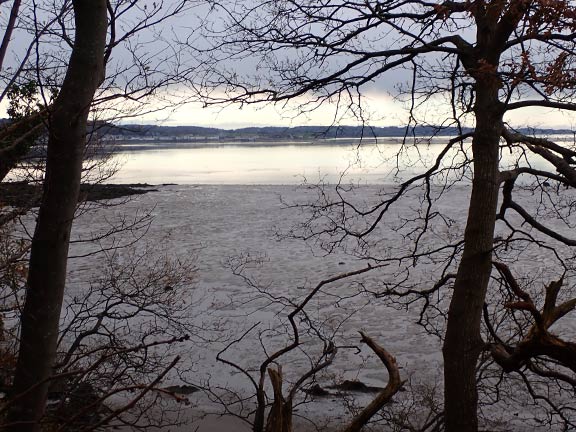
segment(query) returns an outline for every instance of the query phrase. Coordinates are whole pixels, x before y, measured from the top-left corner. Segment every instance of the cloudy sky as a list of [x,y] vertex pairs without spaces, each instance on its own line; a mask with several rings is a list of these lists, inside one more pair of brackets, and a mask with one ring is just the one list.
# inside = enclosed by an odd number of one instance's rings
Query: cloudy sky
[[[167,126],[184,125],[193,125],[231,129],[252,126],[289,126],[312,125],[328,125],[333,123],[335,110],[334,106],[326,105],[310,113],[294,117],[294,109],[271,105],[255,105],[240,107],[236,105],[224,107],[214,107],[204,108],[199,104],[189,104],[176,109],[145,115],[135,119],[137,123],[146,123],[163,124]],[[505,118],[509,123],[517,127],[552,128],[565,128],[576,129],[576,115],[543,108],[533,108],[512,112]],[[382,95],[366,95],[365,99],[366,109],[370,114],[370,125],[375,126],[401,126],[407,123],[408,116],[405,104],[391,97]],[[358,124],[359,120],[351,117],[340,120],[342,124],[351,125]]]
[[[296,116],[293,108],[279,105],[261,104],[241,107],[237,105],[221,107],[204,107],[199,103],[190,103],[177,107],[122,120],[127,123],[152,124],[160,124],[168,126],[187,125],[233,129],[252,126],[276,126],[329,125],[334,122],[335,114],[335,107],[328,104],[312,112]],[[408,116],[405,104],[385,94],[372,95],[368,94],[364,97],[365,109],[369,114],[370,124],[374,126],[401,126],[406,124]],[[518,127],[530,126],[528,127],[576,128],[576,115],[543,108],[534,108],[521,111],[515,111],[507,116],[507,121]],[[340,120],[340,124],[353,125],[360,123],[358,119],[349,116]],[[0,103],[0,117],[6,117],[7,101]]]
[[[337,110],[335,105],[326,104],[312,111],[297,115],[297,104],[281,105],[232,105],[203,108],[201,103],[189,103],[163,110],[157,111],[153,99],[147,114],[124,120],[125,122],[154,123],[168,125],[193,125],[228,128],[251,126],[266,126],[328,125],[336,122],[342,124],[359,124],[359,119]],[[149,31],[141,32],[127,44],[117,48],[114,54],[114,61],[107,67],[110,75],[116,70],[129,71],[114,79],[114,85],[121,87],[129,81],[129,76],[137,70],[135,58],[151,70],[170,64],[173,58],[180,56],[183,64],[189,60],[182,53],[186,50],[173,42],[189,38],[194,43],[201,43],[198,38],[191,37],[207,15],[206,2],[198,2],[201,6],[189,10],[185,13]],[[407,103],[394,97],[397,85],[411,78],[403,71],[396,71],[371,83],[369,87],[363,89],[363,115],[373,126],[403,126],[408,120]],[[517,110],[505,119],[515,126],[548,127],[576,127],[576,117],[572,114],[564,114],[554,110],[539,108],[527,110]],[[29,45],[31,34],[23,29],[15,32],[8,56],[8,66],[15,67]],[[118,27],[119,33],[126,31],[141,21],[143,14],[149,13],[155,2],[144,0],[137,3],[139,8],[131,10],[124,16],[122,25]],[[430,123],[440,123],[445,117],[446,102],[432,97],[421,116]],[[52,39],[40,48],[40,57],[57,58],[56,52],[60,54],[60,63],[64,64],[67,57],[66,46],[59,45]],[[35,4],[45,4],[39,15],[47,18],[56,8],[52,6],[59,4],[61,0],[37,0]],[[235,64],[240,72],[255,70],[255,65],[249,58]],[[23,0],[22,18],[29,21],[31,1]],[[185,87],[171,88],[171,94],[182,96],[187,100]],[[0,6],[0,20],[6,20],[9,2]],[[7,104],[4,100],[0,105],[0,116],[4,116]],[[166,4],[171,4],[176,0],[167,0]],[[163,96],[161,89],[157,96]]]

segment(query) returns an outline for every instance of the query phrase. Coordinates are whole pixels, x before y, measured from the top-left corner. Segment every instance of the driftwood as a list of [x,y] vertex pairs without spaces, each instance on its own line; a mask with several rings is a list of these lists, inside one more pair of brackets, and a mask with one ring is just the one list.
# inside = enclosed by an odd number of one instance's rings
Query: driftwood
[[[362,342],[369,346],[384,364],[388,372],[389,377],[388,384],[379,393],[370,404],[365,407],[350,423],[342,432],[359,432],[367,423],[400,389],[403,384],[395,358],[382,347],[377,344],[374,340],[362,332],[360,332]],[[268,415],[265,432],[293,432],[292,417],[293,401],[292,392],[286,399],[283,395],[282,390],[282,370],[279,366],[278,369],[268,368],[267,370],[273,389],[274,398],[271,409]]]
[[388,383],[384,389],[356,416],[342,432],[359,432],[367,423],[400,389],[403,383],[400,377],[399,369],[395,358],[382,347],[377,344],[374,340],[362,332],[360,332],[362,342],[369,346],[372,350],[380,359],[384,364],[388,372],[389,378]]

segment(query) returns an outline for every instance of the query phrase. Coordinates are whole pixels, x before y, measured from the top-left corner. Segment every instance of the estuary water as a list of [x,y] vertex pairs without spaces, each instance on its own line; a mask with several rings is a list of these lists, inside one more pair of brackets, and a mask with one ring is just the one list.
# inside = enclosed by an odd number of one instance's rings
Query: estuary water
[[[229,185],[234,184],[257,185],[299,184],[303,182],[318,183],[356,182],[370,184],[389,184],[423,172],[432,167],[448,141],[448,137],[435,139],[432,143],[424,140],[416,144],[402,145],[400,138],[388,138],[384,140],[359,143],[348,140],[332,140],[315,143],[249,143],[222,145],[207,144],[199,147],[197,143],[180,143],[168,146],[158,143],[127,145],[119,145],[116,159],[121,165],[121,169],[110,181],[116,183],[138,183],[163,184],[167,183],[188,184],[212,184]],[[440,181],[447,176],[470,178],[470,173],[465,169],[446,169],[447,165],[458,166],[465,160],[464,152],[470,153],[468,148],[457,145],[446,153],[440,166],[445,168]],[[512,166],[518,159],[522,165],[528,163],[539,168],[548,168],[545,162],[526,159],[514,151],[505,150],[503,154],[502,167]]]
[[[163,148],[156,146],[144,147],[136,146],[136,150],[123,146],[119,147],[120,152],[116,158],[121,163],[121,168],[111,181],[118,183],[129,183],[144,182],[153,184],[166,183],[191,184],[244,184],[248,185],[267,184],[271,185],[288,184],[297,184],[306,181],[316,182],[322,180],[332,183],[337,181],[345,171],[348,178],[373,183],[383,183],[391,174],[392,163],[388,159],[399,150],[400,144],[390,144],[386,146],[372,144],[359,147],[349,143],[332,145],[328,144],[302,145],[293,142],[279,145],[214,145],[202,147],[181,145],[177,147]],[[435,153],[432,148],[430,156]]]

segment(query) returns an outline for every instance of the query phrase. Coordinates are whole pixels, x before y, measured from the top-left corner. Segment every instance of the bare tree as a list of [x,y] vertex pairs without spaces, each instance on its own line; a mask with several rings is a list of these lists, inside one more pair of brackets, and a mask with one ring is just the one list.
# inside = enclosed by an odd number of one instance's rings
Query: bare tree
[[46,180],[44,184],[44,193],[32,244],[25,305],[22,314],[19,354],[11,396],[16,399],[10,413],[8,430],[19,431],[40,431],[39,420],[43,415],[51,370],[54,361],[59,330],[60,312],[65,284],[70,231],[78,197],[88,115],[94,94],[104,77],[104,56],[107,26],[107,9],[105,0],[91,3],[74,2],[75,30],[74,47],[66,77],[58,97],[52,107],[49,119],[50,123]]
[[[169,372],[175,372],[178,346],[189,337],[192,302],[182,299],[189,296],[195,273],[193,263],[174,258],[167,252],[146,246],[142,240],[137,245],[103,252],[106,259],[96,266],[99,275],[86,286],[77,287],[68,297],[59,335],[56,360],[49,382],[50,407],[41,424],[60,430],[89,430],[120,425],[142,428],[153,426],[167,426],[179,420],[174,408],[164,408],[162,416],[146,414],[149,407],[162,406],[165,399],[179,400],[178,396],[161,386],[162,378]],[[17,402],[17,399],[7,399],[0,410],[0,416]],[[14,365],[5,363],[6,375],[9,384]],[[122,236],[132,236],[134,232],[123,232]]]
[[[10,398],[7,429],[15,431],[40,431],[40,420],[43,416],[57,350],[61,307],[64,294],[71,227],[77,207],[87,138],[89,115],[97,108],[109,118],[146,111],[144,100],[158,90],[178,81],[183,73],[178,67],[177,57],[174,52],[157,59],[138,54],[143,48],[136,40],[139,33],[149,30],[186,9],[193,2],[179,1],[167,5],[163,2],[141,5],[135,1],[113,1],[14,2],[1,47],[2,61],[15,35],[30,34],[33,39],[21,56],[2,64],[1,78],[5,86],[0,97],[0,101],[22,83],[34,81],[39,91],[39,99],[43,108],[36,113],[29,113],[3,131],[0,150],[7,167],[2,167],[2,177],[14,166],[30,144],[31,136],[42,129],[48,137],[46,167],[42,198],[31,246],[24,305],[21,315],[18,357]],[[112,53],[123,49],[129,61],[115,60]],[[132,106],[117,104],[122,99],[131,101]],[[57,96],[52,102],[49,96],[55,87]],[[156,35],[160,41],[161,30]]]
[[[405,221],[404,228],[411,226],[412,251],[395,259],[404,262],[425,256],[446,255],[438,284],[420,291],[424,297],[448,284],[452,287],[444,339],[445,426],[447,431],[477,431],[478,392],[476,375],[479,358],[487,347],[482,336],[482,313],[492,273],[497,219],[507,226],[527,225],[546,236],[546,241],[572,245],[574,241],[549,228],[528,208],[511,199],[518,179],[541,187],[545,184],[575,186],[575,151],[570,142],[561,143],[516,131],[505,122],[507,114],[532,107],[574,112],[574,47],[576,23],[573,5],[567,1],[450,1],[438,3],[411,1],[366,2],[289,0],[278,2],[214,2],[216,11],[226,17],[205,28],[212,43],[210,52],[213,68],[208,68],[203,83],[207,103],[254,103],[263,101],[286,104],[293,100],[302,113],[332,101],[341,110],[363,118],[362,91],[398,69],[411,77],[402,92],[409,107],[407,137],[419,131],[412,128],[428,121],[457,136],[448,142],[435,161],[417,175],[404,181],[371,207],[355,204],[343,185],[338,185],[336,196],[310,208],[314,216],[329,223],[323,228],[307,230],[302,236],[308,238],[330,238],[324,244],[333,248],[355,238],[362,249],[405,194],[418,188],[422,194],[422,213]],[[470,175],[472,180],[467,222],[462,239],[437,250],[423,248],[422,241],[434,221],[443,217],[434,210],[434,199],[448,190],[451,184]],[[519,155],[512,167],[501,164],[504,149]],[[420,121],[428,106],[433,106],[440,116]],[[533,164],[539,157],[551,164],[542,170]],[[254,59],[255,69],[246,71],[245,59]],[[508,243],[515,240],[521,228],[514,228]],[[437,179],[445,185],[439,191],[433,187]],[[519,221],[508,218],[511,211],[519,215]],[[497,208],[500,191],[504,207]]]

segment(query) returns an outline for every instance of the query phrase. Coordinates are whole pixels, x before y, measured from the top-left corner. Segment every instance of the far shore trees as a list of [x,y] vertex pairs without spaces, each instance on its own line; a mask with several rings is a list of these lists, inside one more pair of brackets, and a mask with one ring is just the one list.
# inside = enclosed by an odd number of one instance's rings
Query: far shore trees
[[[573,51],[576,38],[576,13],[573,3],[567,0],[494,0],[433,2],[403,1],[370,2],[289,0],[260,2],[223,0],[214,3],[219,19],[207,24],[205,31],[213,45],[208,49],[212,60],[203,79],[206,103],[296,103],[301,114],[330,103],[338,106],[336,118],[347,113],[363,119],[363,95],[393,73],[401,70],[408,83],[399,91],[409,107],[410,127],[424,123],[460,128],[461,134],[448,142],[435,161],[418,175],[403,181],[374,206],[360,207],[347,199],[343,185],[335,199],[310,208],[312,213],[330,223],[322,229],[316,224],[302,235],[307,238],[322,238],[334,248],[350,239],[366,242],[406,192],[418,186],[422,188],[422,212],[404,225],[413,227],[414,248],[407,258],[396,257],[398,263],[424,256],[449,255],[438,283],[419,289],[422,297],[450,285],[450,299],[443,345],[444,367],[445,427],[448,432],[478,431],[477,365],[497,335],[481,326],[491,280],[497,279],[511,287],[515,282],[510,273],[494,273],[495,261],[507,247],[530,242],[552,251],[563,246],[575,246],[575,240],[547,228],[540,209],[545,204],[570,227],[570,211],[560,203],[563,187],[576,187],[576,150],[572,141],[562,142],[517,132],[507,121],[508,114],[529,109],[559,110],[568,113],[576,111],[576,58]],[[419,241],[439,215],[434,209],[434,182],[444,183],[444,190],[472,172],[472,184],[463,242],[440,251],[422,251]],[[544,357],[565,366],[572,346],[558,347],[546,336],[548,327],[540,323],[536,331],[542,336],[519,342],[525,349],[500,344],[500,363],[519,366]],[[527,184],[543,197],[536,210],[514,198],[520,184]],[[506,306],[509,310],[531,310],[536,320],[543,320],[533,303],[517,287],[512,290],[523,300]],[[558,260],[558,280],[569,270],[565,258]],[[501,164],[504,151],[516,156],[511,167]],[[504,239],[494,237],[497,224],[507,233]],[[554,316],[555,320],[574,307],[573,301]],[[555,311],[557,290],[546,303]],[[359,219],[365,220],[363,228],[352,224]],[[464,126],[473,126],[473,133],[464,132]],[[256,65],[252,71],[245,66],[249,61]],[[541,377],[556,373],[546,370]]]

